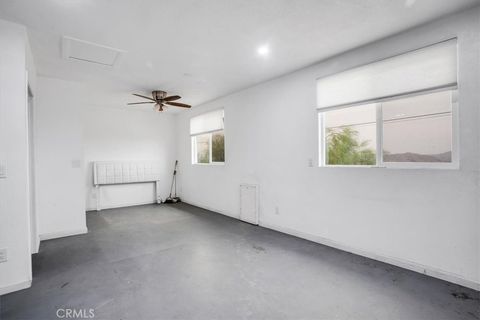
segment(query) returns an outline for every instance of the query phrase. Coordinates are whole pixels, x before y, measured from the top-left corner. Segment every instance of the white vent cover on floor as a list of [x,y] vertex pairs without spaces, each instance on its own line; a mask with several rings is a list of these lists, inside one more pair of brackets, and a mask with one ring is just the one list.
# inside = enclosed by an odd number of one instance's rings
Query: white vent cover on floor
[[124,52],[123,50],[117,49],[102,45],[66,36],[64,36],[62,42],[62,54],[63,58],[76,60],[108,66],[112,67],[118,64],[121,56]]

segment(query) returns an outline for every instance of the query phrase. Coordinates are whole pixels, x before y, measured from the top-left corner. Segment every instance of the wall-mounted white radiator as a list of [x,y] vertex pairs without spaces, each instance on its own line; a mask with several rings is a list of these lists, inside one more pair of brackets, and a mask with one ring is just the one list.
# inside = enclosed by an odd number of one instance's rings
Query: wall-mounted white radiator
[[160,164],[156,162],[130,162],[108,161],[100,161],[98,162],[93,162],[93,179],[96,190],[97,197],[96,198],[96,207],[97,211],[101,211],[100,204],[100,187],[103,185],[127,184],[134,183],[140,183],[155,182],[156,196],[157,203],[161,203],[159,183],[160,179]]

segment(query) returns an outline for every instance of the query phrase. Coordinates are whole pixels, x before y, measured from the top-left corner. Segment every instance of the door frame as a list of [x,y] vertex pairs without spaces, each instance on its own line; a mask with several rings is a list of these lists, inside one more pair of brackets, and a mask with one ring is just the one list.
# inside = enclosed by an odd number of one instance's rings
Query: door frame
[[26,73],[26,125],[27,133],[26,137],[27,141],[27,189],[28,201],[27,205],[28,209],[30,238],[29,245],[31,254],[38,253],[40,241],[38,235],[38,227],[36,195],[35,164],[34,122],[34,95],[31,88],[28,77],[28,70]]

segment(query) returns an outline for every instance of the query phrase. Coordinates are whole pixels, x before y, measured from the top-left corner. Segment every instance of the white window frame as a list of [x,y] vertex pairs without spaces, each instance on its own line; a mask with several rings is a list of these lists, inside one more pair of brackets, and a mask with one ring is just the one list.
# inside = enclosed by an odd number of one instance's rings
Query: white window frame
[[[457,86],[447,86],[445,87],[405,94],[364,102],[324,108],[318,109],[319,143],[319,167],[328,168],[376,168],[399,169],[459,169],[459,117],[458,94],[458,90]],[[382,103],[385,102],[442,91],[451,91],[452,123],[452,161],[448,163],[424,162],[383,162],[383,124]],[[325,113],[329,111],[346,108],[365,105],[368,104],[377,104],[376,117],[376,165],[330,165],[326,163],[326,155],[327,153],[325,127]]]
[[[224,129],[220,129],[220,130],[209,131],[200,133],[193,135],[191,135],[191,143],[192,161],[192,165],[224,165],[225,161],[221,162],[217,162],[212,160],[212,147],[213,149],[212,141],[212,137],[214,133],[223,132],[225,138],[225,133]],[[198,163],[198,160],[196,137],[203,135],[209,135],[209,162],[207,163]],[[225,153],[225,139],[224,141],[224,153]],[[224,158],[225,158],[225,154],[224,154]]]

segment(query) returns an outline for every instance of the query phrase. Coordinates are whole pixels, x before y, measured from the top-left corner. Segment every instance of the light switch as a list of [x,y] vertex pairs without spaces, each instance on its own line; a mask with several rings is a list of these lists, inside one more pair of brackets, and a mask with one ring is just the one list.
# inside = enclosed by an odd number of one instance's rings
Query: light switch
[[313,160],[314,159],[310,158],[308,160],[308,167],[313,167]]
[[2,160],[0,160],[0,178],[7,178],[7,168],[6,161]]

